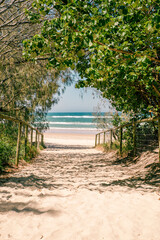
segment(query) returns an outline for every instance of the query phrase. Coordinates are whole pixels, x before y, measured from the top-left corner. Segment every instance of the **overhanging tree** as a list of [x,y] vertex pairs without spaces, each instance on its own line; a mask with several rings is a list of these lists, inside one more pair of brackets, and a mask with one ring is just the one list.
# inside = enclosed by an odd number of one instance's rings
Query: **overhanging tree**
[[[35,61],[27,61],[23,58],[22,51],[22,41],[31,37],[40,32],[41,26],[46,16],[42,17],[35,24],[34,19],[36,14],[32,5],[33,0],[4,0],[0,2],[0,112],[8,112],[8,113],[32,122],[37,122],[37,118],[44,121],[47,110],[50,109],[53,104],[57,102],[58,96],[60,92],[59,85],[61,80],[69,78],[67,72],[63,73],[59,73],[59,70],[50,69],[49,70],[45,67],[47,63],[45,58],[38,59]],[[34,11],[32,14],[34,17],[27,17],[26,12],[30,10]],[[25,114],[28,113],[28,116]]]
[[[102,92],[103,96],[109,99],[118,110],[139,112],[147,112],[150,110],[157,114],[160,110],[160,43],[159,39],[160,29],[160,5],[158,0],[134,0],[118,1],[112,0],[108,1],[102,0],[84,1],[74,0],[70,1],[64,0],[39,0],[34,2],[34,9],[36,11],[36,18],[54,11],[54,19],[49,18],[45,21],[42,29],[41,34],[36,35],[30,40],[24,41],[25,53],[26,58],[45,57],[48,59],[48,65],[58,70],[65,69],[69,67],[79,72],[81,78],[78,84],[78,87],[90,86],[98,89]],[[33,17],[32,10],[28,14]]]

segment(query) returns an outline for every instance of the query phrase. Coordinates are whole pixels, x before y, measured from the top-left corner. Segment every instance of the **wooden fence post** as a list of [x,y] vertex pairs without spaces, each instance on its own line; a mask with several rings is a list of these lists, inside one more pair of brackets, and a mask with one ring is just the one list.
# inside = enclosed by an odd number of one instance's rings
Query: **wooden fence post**
[[37,138],[38,136],[38,142],[37,147],[39,150],[39,132],[38,134]]
[[95,148],[97,145],[97,133],[95,136]]
[[103,144],[105,144],[106,138],[105,140],[106,132],[104,132],[103,140]]
[[99,133],[98,143],[100,146],[100,135]]
[[134,120],[133,125],[133,155],[135,158],[136,154],[136,124]]
[[123,133],[123,129],[124,128],[120,127],[120,155],[122,155],[122,145]]
[[33,140],[33,129],[31,127],[31,139],[30,144],[32,148]]
[[41,134],[41,146],[44,146],[43,138],[43,134]]
[[160,161],[160,113],[158,116],[158,135],[159,149],[159,163]]
[[114,131],[110,130],[110,149],[112,149],[112,138],[113,132]]
[[37,132],[36,130],[35,142],[35,145],[37,149]]
[[21,132],[22,128],[22,124],[23,123],[19,122],[18,127],[18,131],[17,144],[16,154],[16,158],[15,162],[16,166],[18,166],[19,160],[19,156],[20,146]]
[[25,125],[25,160],[27,156],[27,149],[28,135],[28,127],[29,126]]

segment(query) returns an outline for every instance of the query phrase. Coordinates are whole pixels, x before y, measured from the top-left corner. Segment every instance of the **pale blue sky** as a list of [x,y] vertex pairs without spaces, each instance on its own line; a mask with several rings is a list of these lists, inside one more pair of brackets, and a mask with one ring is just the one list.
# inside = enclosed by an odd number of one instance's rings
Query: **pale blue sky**
[[50,111],[53,112],[96,112],[98,108],[99,110],[100,108],[101,112],[105,112],[109,111],[109,105],[110,105],[108,100],[102,98],[98,92],[90,88],[84,89],[75,89],[74,85],[73,85],[66,88],[65,93],[60,96],[60,102],[59,100],[58,104],[54,105]]

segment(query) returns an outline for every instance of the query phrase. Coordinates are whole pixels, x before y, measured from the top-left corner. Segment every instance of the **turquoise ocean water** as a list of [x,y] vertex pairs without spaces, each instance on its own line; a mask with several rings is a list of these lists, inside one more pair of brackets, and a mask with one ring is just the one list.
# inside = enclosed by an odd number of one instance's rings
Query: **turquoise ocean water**
[[[95,114],[94,114],[91,112],[71,112],[51,113],[51,112],[47,114],[47,119],[49,126],[49,130],[47,131],[54,132],[67,132],[86,133],[96,133],[101,130],[99,128],[97,131],[97,125],[95,121]],[[104,112],[103,114],[102,112],[102,116],[99,117],[103,117]]]

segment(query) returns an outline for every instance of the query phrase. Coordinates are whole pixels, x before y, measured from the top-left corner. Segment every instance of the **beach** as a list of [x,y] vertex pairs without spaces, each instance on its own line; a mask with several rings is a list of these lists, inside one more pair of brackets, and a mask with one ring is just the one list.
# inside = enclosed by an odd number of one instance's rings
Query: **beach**
[[0,240],[160,240],[160,1],[117,1],[113,0],[91,1],[74,0],[70,1],[34,0],[0,0],[0,151]]
[[83,131],[77,131],[75,130],[71,132],[69,131],[65,131],[65,133],[63,129],[63,131],[54,131],[56,132],[46,131],[44,134],[44,139],[46,143],[54,143],[56,146],[57,144],[64,145],[84,145],[94,147],[95,141],[95,132],[87,132],[87,133]]
[[114,152],[106,153],[94,148],[94,134],[52,132],[47,131],[44,135],[44,140],[47,146],[33,162],[20,165],[19,170],[0,179],[0,240],[38,240],[42,239],[47,240],[139,240],[159,240],[160,232],[159,224],[160,222],[160,194],[158,182],[156,184],[156,179],[152,179],[152,184],[147,178],[150,168],[144,167],[156,161],[151,154],[144,154],[140,160],[134,164],[121,164],[117,162],[117,156]]

